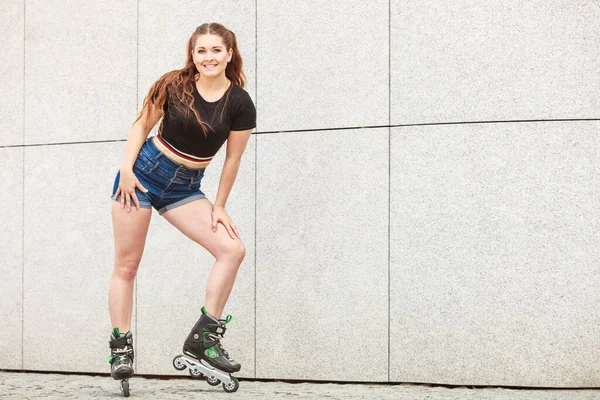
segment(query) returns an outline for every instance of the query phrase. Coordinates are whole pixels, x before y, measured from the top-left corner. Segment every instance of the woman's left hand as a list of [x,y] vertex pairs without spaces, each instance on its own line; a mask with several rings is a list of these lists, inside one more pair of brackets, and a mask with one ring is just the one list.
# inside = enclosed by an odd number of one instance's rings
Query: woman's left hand
[[218,223],[221,223],[226,229],[231,238],[234,239],[239,238],[239,232],[237,228],[223,207],[219,206],[213,206],[212,214],[212,226],[213,232],[216,232]]

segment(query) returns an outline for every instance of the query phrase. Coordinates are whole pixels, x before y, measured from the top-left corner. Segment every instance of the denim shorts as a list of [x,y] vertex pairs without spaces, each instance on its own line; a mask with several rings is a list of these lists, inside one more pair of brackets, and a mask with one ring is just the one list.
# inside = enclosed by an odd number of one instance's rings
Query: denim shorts
[[[149,192],[144,193],[136,187],[135,192],[139,200],[140,208],[149,208],[154,207],[161,215],[170,210],[196,200],[206,198],[200,187],[200,185],[205,169],[192,169],[171,160],[160,151],[153,142],[152,138],[148,138],[142,147],[134,164],[133,170],[135,175],[140,182]],[[120,176],[120,172],[117,173],[112,192],[112,199],[121,202],[121,195],[115,198],[115,194],[118,188]],[[130,204],[134,205],[133,198]]]

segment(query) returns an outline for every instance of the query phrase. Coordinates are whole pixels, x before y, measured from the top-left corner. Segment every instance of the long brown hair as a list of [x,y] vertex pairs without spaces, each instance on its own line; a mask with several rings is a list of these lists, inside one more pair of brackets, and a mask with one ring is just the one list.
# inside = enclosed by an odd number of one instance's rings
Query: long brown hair
[[[209,34],[221,37],[226,47],[226,52],[233,48],[231,61],[226,65],[225,76],[234,84],[244,88],[246,83],[246,77],[243,71],[243,62],[238,47],[236,35],[219,23],[214,22],[203,24],[196,28],[189,40],[186,50],[187,56],[184,68],[168,72],[159,78],[151,87],[143,102],[142,111],[150,104],[159,109],[163,108],[168,94],[171,100],[170,104],[178,110],[187,113],[192,112],[206,136],[210,125],[201,120],[200,116],[194,108],[193,86],[199,73],[193,61],[193,48],[198,36]],[[221,111],[221,119],[229,98],[230,89],[226,90],[225,103]],[[141,118],[142,112],[137,117],[136,122]],[[162,122],[158,131],[162,131]]]

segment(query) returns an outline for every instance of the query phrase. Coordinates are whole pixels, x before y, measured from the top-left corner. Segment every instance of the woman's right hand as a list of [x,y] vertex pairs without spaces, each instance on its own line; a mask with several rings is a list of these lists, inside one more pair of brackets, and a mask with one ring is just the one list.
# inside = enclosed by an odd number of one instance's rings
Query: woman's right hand
[[138,199],[135,190],[136,187],[144,193],[149,192],[139,181],[131,168],[121,168],[120,173],[119,186],[115,194],[115,198],[121,195],[120,201],[123,209],[126,205],[128,213],[131,209],[131,199],[135,204],[136,208],[139,209],[140,208]]

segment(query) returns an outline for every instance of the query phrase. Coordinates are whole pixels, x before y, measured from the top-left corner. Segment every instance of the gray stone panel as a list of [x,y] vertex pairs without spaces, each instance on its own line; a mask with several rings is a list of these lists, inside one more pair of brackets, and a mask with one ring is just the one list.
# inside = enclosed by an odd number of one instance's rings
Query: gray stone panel
[[110,197],[114,179],[124,151],[124,143],[104,143],[25,147],[24,293],[24,369],[83,372],[109,372],[108,358],[109,354],[108,343],[111,325],[108,310],[108,286],[114,262],[113,236],[110,209]]
[[598,224],[600,201],[598,197],[598,122],[548,122],[537,123],[448,125],[394,128],[391,133],[391,237],[390,380],[395,381],[449,384],[554,387],[593,387],[598,385],[600,348],[599,278]]
[[[138,328],[136,333],[139,343],[137,350],[139,373],[174,375],[188,375],[187,369],[184,373],[175,370],[172,365],[173,358],[181,353],[184,340],[200,315],[200,311],[205,301],[205,287],[214,259],[208,252],[175,229],[154,211],[143,258],[138,275]],[[233,318],[229,324],[223,343],[225,348],[242,366],[242,370],[234,375],[241,377],[254,377],[254,344],[255,320],[254,314],[255,272],[254,264],[255,172],[255,138],[251,137],[242,161],[240,169],[226,206],[227,211],[238,227],[246,248],[246,256],[239,270],[235,285],[222,317],[231,314]],[[225,145],[208,167],[202,182],[202,189],[212,203],[215,199],[225,154]]]
[[22,369],[22,299],[23,289],[22,285],[23,269],[22,245],[23,237],[23,148],[0,148],[0,181],[3,193],[3,203],[0,209],[0,277],[0,320],[2,324],[0,331],[0,369]]
[[243,62],[243,70],[247,79],[246,89],[252,98],[256,99],[255,90],[255,1],[237,0],[224,2],[215,0],[202,1],[198,0],[186,0],[178,1],[177,7],[173,7],[173,2],[169,0],[139,0],[139,99],[138,104],[139,108],[153,83],[162,75],[172,70],[184,68],[186,60],[186,49],[189,39],[197,27],[206,22],[219,22],[235,33]]
[[256,378],[367,381],[388,381],[388,128],[370,129],[259,135],[257,146],[257,267],[256,290],[257,330]]
[[258,123],[261,131],[373,126],[389,124],[389,31],[389,11],[388,1],[379,0],[366,2],[357,0],[347,1],[338,0],[334,1],[322,0],[303,2],[289,0],[273,1],[258,0],[258,41],[257,45],[258,69],[258,90],[257,97],[259,106]]
[[135,0],[126,0],[117,2],[105,0],[90,2],[71,0],[58,1],[28,0],[26,6],[25,143],[30,144],[92,141],[123,138],[127,136],[136,115],[136,64],[137,60],[136,33],[137,8]]
[[0,101],[0,146],[22,144],[23,140],[23,89],[24,67],[24,0],[0,0],[0,34],[2,38],[0,42],[0,54],[2,54],[0,64],[0,93],[2,93],[2,101]]
[[391,124],[401,124],[466,121],[578,118],[600,118],[600,77],[598,66],[598,54],[600,50],[600,8],[596,1],[540,0],[523,2],[518,0],[488,0],[439,1],[391,0]]

